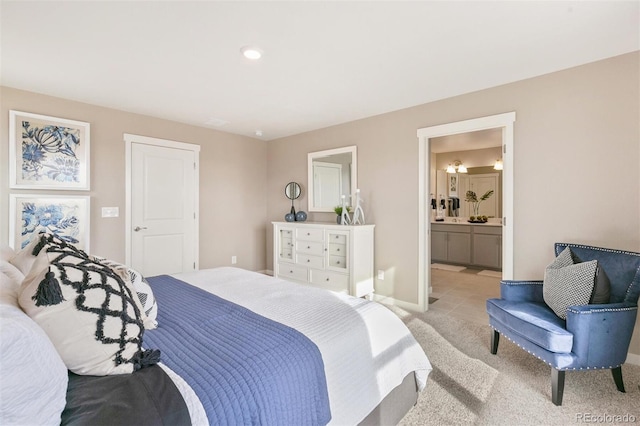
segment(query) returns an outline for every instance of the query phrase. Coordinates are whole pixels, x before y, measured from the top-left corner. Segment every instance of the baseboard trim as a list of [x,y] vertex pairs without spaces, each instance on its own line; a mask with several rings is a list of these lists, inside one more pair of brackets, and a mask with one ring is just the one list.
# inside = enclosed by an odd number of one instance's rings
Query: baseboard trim
[[400,308],[415,312],[422,312],[419,305],[412,303],[399,300],[392,298],[393,297],[379,295],[374,293],[373,298],[374,301],[379,302],[385,304],[396,306]]
[[629,353],[627,355],[626,363],[640,366],[640,355]]
[[268,269],[266,270],[261,270],[256,272],[258,272],[266,275],[273,276],[274,274],[272,270],[268,270]]

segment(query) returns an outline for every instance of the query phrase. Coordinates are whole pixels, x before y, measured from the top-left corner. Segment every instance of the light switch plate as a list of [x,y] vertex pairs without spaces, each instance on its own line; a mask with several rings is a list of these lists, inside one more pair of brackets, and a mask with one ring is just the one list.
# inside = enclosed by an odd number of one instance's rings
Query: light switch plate
[[101,213],[103,218],[109,218],[118,217],[119,215],[119,207],[102,207]]

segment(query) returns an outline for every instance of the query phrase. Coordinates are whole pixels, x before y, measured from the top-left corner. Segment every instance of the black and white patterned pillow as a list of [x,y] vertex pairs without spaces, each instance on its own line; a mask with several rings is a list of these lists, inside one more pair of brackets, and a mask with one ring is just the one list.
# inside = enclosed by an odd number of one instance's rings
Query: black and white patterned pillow
[[92,256],[92,258],[112,268],[136,293],[138,297],[136,300],[139,308],[143,313],[143,321],[145,329],[149,330],[157,328],[157,305],[151,288],[148,283],[144,278],[141,273],[125,265],[115,261],[97,256]]
[[160,355],[158,350],[142,350],[142,342],[144,330],[141,311],[136,303],[137,295],[113,269],[95,260],[82,251],[52,235],[44,235],[33,251],[36,259],[31,271],[22,283],[19,305],[45,331],[69,370],[77,374],[98,376],[130,373],[143,367],[157,363]]
[[573,306],[586,305],[590,303],[608,303],[610,287],[610,283],[604,271],[598,264],[597,260],[582,262],[572,253],[569,247],[566,247],[546,269],[543,285],[543,297],[545,302],[555,313],[559,317],[566,320],[568,307]]
[[145,321],[145,329],[157,328],[157,320],[158,306],[150,286],[146,279],[137,271],[129,267],[128,271],[131,281],[135,289],[147,319]]

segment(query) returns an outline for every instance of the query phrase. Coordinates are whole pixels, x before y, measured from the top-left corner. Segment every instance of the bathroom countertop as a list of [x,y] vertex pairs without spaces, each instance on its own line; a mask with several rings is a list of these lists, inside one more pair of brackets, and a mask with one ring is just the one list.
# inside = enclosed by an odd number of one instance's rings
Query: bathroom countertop
[[493,222],[489,221],[485,223],[476,223],[468,222],[468,220],[464,219],[460,219],[456,222],[452,221],[453,220],[437,221],[431,221],[432,224],[458,225],[463,225],[486,226],[500,227],[503,225],[499,222]]

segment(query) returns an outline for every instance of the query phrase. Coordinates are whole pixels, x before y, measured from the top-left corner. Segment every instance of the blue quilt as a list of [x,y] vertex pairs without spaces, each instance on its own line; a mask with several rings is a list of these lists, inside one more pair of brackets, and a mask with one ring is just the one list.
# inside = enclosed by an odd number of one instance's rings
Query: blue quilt
[[144,332],[144,348],[157,348],[161,350],[161,361],[182,377],[193,389],[202,403],[211,425],[325,425],[331,418],[323,361],[317,346],[300,332],[259,315],[245,308],[169,276],[157,276],[148,279],[158,304],[158,328]]

